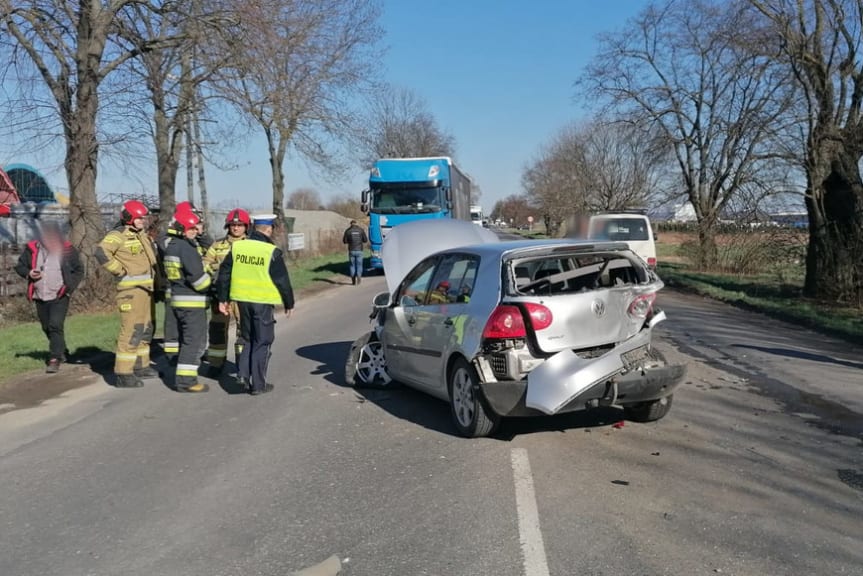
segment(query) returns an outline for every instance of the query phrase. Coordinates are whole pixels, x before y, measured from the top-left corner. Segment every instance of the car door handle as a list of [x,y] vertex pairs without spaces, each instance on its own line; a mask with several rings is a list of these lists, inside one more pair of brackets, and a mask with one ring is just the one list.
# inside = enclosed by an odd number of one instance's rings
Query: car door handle
[[447,326],[453,326],[454,322],[452,318],[446,318],[443,323]]

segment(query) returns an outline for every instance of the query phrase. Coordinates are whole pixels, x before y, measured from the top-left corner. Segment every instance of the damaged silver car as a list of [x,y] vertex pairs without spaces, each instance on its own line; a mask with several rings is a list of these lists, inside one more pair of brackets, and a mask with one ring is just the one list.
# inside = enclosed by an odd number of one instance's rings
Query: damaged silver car
[[529,241],[501,242],[489,232],[467,223],[446,221],[403,224],[392,231],[383,246],[382,254],[389,291],[376,296],[372,316],[376,329],[355,342],[346,362],[346,379],[357,386],[389,386],[400,382],[448,402],[459,433],[470,438],[490,434],[503,417],[549,415],[612,405],[622,407],[629,419],[641,422],[662,419],[671,407],[673,391],[684,375],[684,366],[669,365],[660,353],[651,347],[651,331],[666,315],[655,307],[655,297],[664,284],[647,265],[623,243],[584,241]]

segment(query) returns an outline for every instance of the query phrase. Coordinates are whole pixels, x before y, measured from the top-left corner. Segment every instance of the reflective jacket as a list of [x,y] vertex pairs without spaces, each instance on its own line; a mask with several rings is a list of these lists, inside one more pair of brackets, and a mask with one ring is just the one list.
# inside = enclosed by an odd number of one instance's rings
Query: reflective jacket
[[205,267],[215,278],[222,263],[230,252],[233,244],[238,240],[244,239],[245,236],[238,238],[227,235],[226,237],[213,243],[206,251],[203,259]]
[[210,276],[204,269],[202,260],[195,242],[184,237],[173,237],[166,248],[163,264],[170,288],[170,306],[177,308],[207,308],[207,293],[212,281]]
[[137,288],[143,288],[149,291],[154,291],[154,283],[158,282],[157,275],[157,260],[153,242],[145,231],[138,231],[128,226],[124,226],[108,233],[96,249],[95,256],[98,262],[118,279],[118,290],[122,291]]
[[233,243],[229,256],[220,265],[217,286],[218,302],[226,302],[230,301],[276,305],[281,304],[287,309],[294,308],[294,297],[287,269],[281,252],[268,237],[256,231],[246,239]]

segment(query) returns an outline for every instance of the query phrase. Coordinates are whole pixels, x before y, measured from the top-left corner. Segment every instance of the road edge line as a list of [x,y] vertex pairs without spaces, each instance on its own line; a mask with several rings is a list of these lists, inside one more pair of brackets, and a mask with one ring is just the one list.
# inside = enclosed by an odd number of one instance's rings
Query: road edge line
[[535,495],[534,484],[527,450],[523,448],[513,448],[511,454],[511,461],[514,479],[519,536],[522,552],[525,576],[549,576],[549,572],[543,539],[540,526],[538,508]]

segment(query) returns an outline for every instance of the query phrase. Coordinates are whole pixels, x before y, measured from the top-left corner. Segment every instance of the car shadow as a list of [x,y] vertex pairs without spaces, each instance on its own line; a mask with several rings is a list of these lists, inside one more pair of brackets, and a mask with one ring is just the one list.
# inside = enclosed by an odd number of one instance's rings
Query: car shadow
[[[459,436],[452,422],[449,405],[416,390],[401,386],[390,388],[353,387],[344,381],[345,362],[353,341],[336,341],[305,346],[296,350],[296,355],[314,361],[319,365],[309,374],[322,377],[327,381],[342,387],[353,388],[360,402],[371,402],[392,416],[449,436]],[[551,431],[564,432],[568,430],[606,426],[623,420],[623,411],[615,408],[600,408],[595,410],[578,412],[554,416],[543,416],[503,419],[499,428],[492,438],[503,441],[511,441],[518,436]]]
[[746,349],[763,352],[768,354],[796,359],[823,363],[827,363],[850,368],[863,370],[863,363],[845,360],[837,359],[830,356],[791,349],[742,344],[734,344],[734,348]]
[[322,377],[328,382],[345,387],[353,387],[344,381],[344,369],[347,356],[350,351],[353,341],[339,341],[315,344],[298,348],[295,353],[299,356],[316,362],[320,364],[309,374]]

